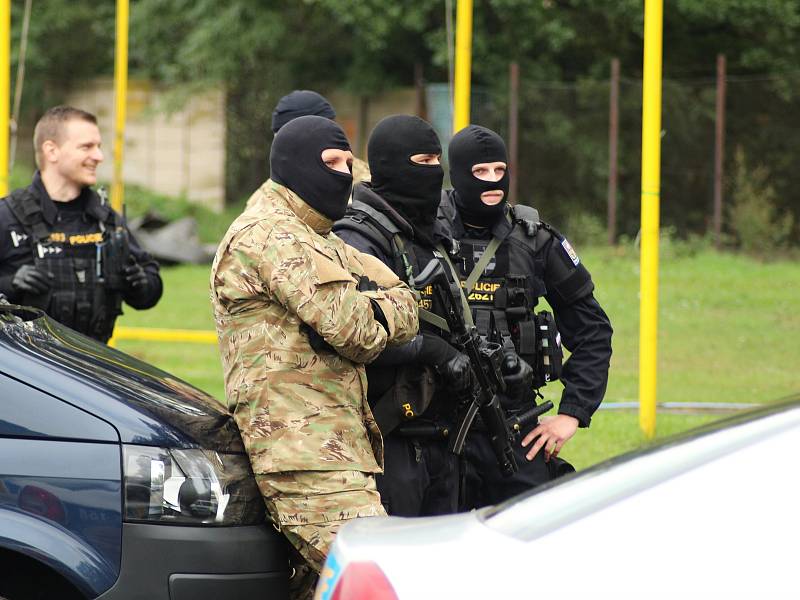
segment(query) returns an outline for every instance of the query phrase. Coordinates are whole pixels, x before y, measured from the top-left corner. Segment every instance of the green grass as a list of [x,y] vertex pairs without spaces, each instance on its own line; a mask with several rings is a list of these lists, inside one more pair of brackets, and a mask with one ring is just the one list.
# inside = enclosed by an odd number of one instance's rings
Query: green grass
[[[690,257],[666,243],[661,256],[658,395],[659,402],[769,402],[798,391],[797,366],[800,362],[800,317],[796,310],[800,264],[790,261],[762,263],[745,257],[702,250]],[[613,355],[606,401],[635,401],[638,396],[638,255],[631,247],[588,249],[580,254],[596,280],[596,295],[610,317],[614,328]],[[164,269],[165,295],[157,307],[147,312],[128,309],[120,324],[131,326],[213,329],[208,293],[208,267],[184,266]],[[590,429],[580,431],[566,446],[562,454],[580,469],[648,442],[639,430],[637,412],[597,411]],[[174,373],[221,399],[224,395],[220,363],[216,346],[130,342],[120,342],[120,348]],[[663,437],[721,417],[717,415],[658,414],[657,437]],[[561,387],[557,384],[546,387],[546,397],[558,401]]]

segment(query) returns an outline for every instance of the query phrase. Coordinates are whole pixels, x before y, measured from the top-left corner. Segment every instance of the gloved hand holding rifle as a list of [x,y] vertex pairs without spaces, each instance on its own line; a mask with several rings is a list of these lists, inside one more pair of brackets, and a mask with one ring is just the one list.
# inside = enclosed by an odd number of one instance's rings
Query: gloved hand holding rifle
[[433,259],[414,281],[418,288],[432,287],[436,300],[441,307],[452,337],[452,343],[468,357],[471,364],[475,386],[467,392],[467,398],[454,435],[450,442],[450,450],[456,454],[461,454],[468,433],[477,415],[481,417],[502,473],[506,476],[512,475],[518,468],[514,456],[512,446],[519,431],[553,406],[551,402],[546,402],[508,420],[499,400],[505,389],[501,365],[505,352],[500,344],[483,341],[474,326],[468,326],[463,315],[460,285],[449,281],[439,259]]

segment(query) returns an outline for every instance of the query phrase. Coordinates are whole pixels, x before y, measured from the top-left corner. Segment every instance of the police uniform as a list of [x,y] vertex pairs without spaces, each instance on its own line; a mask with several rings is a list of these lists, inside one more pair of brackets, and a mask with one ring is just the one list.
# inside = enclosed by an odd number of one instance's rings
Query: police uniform
[[[146,309],[155,305],[163,292],[158,263],[142,250],[119,215],[91,188],[85,187],[76,199],[69,202],[54,202],[49,196],[37,171],[30,186],[16,190],[0,204],[0,290],[12,302],[41,308],[57,321],[104,343],[111,337],[116,319],[121,313],[122,300],[136,309]],[[16,272],[22,266],[31,264],[51,276],[49,290],[41,294],[21,293],[12,284]],[[143,268],[147,283],[136,287],[127,286],[121,271],[128,265],[128,254]]]
[[[610,358],[612,329],[608,318],[592,294],[594,287],[590,275],[567,240],[553,228],[540,220],[537,211],[527,206],[507,206],[509,176],[505,143],[498,134],[484,127],[471,124],[454,135],[449,145],[450,173],[454,189],[442,201],[439,214],[449,225],[454,241],[451,261],[465,285],[475,324],[479,333],[505,345],[513,344],[518,354],[533,367],[537,387],[560,376],[565,388],[557,412],[576,418],[580,427],[587,427],[605,392]],[[515,458],[520,469],[511,477],[502,477],[486,437],[475,431],[467,439],[462,470],[465,509],[496,503],[551,479],[573,468],[560,458],[545,459],[541,449],[532,461],[526,459],[527,448],[514,443]],[[535,399],[524,395],[505,400],[507,412],[525,411]],[[546,298],[555,315],[536,310],[539,298]],[[560,341],[572,354],[560,370]]]
[[[456,458],[447,448],[447,441],[443,434],[453,421],[454,403],[442,386],[442,381],[425,361],[425,337],[419,335],[406,346],[389,348],[375,361],[367,366],[369,402],[380,424],[384,439],[385,459],[384,473],[376,478],[382,502],[390,516],[426,516],[455,513],[458,508],[458,464]],[[334,231],[348,244],[363,252],[378,258],[406,282],[413,284],[413,280],[434,257],[434,247],[414,238],[413,227],[367,184],[355,186],[353,202],[344,218],[334,225]],[[434,311],[432,290],[421,290],[418,302],[420,308]],[[435,241],[449,245],[449,239],[442,228],[436,227]],[[424,335],[441,336],[442,332],[423,323]]]
[[[384,514],[372,474],[380,472],[383,461],[381,437],[367,402],[364,364],[377,356],[388,343],[403,343],[414,335],[418,327],[414,296],[382,263],[351,248],[330,232],[333,221],[330,215],[343,215],[350,192],[350,176],[332,171],[319,160],[321,149],[350,147],[340,128],[327,118],[308,116],[292,120],[277,133],[271,156],[271,173],[286,185],[269,179],[250,199],[249,208],[234,221],[218,248],[211,272],[211,297],[223,366],[227,405],[237,422],[270,517],[291,544],[296,575],[289,584],[294,598],[309,598],[337,529],[350,518]],[[367,277],[384,289],[358,292],[358,282]],[[329,349],[317,350],[311,339],[319,338]]]
[[[589,273],[567,240],[553,228],[539,220],[536,210],[523,206],[512,207],[490,228],[466,227],[454,206],[452,190],[442,204],[441,213],[449,222],[455,243],[450,257],[462,281],[466,280],[494,237],[502,243],[467,295],[476,327],[481,335],[512,341],[519,356],[535,366],[537,352],[541,352],[533,318],[539,299],[544,297],[552,308],[562,344],[572,352],[559,376],[565,388],[557,412],[577,418],[580,428],[588,426],[605,393],[611,349],[610,342],[612,331],[608,317],[592,294],[594,286]],[[494,466],[496,460],[488,442],[478,431],[470,434],[465,449],[465,465],[466,509],[497,503],[562,474],[559,469],[572,470],[557,458],[545,464],[542,451],[531,462],[525,458],[527,449],[518,444],[513,445],[519,470],[513,477],[504,478]],[[507,407],[510,411],[527,409],[525,405]]]
[[[452,513],[457,510],[458,489],[457,462],[449,451],[443,434],[455,405],[452,390],[445,391],[445,377],[449,383],[459,374],[449,368],[460,361],[460,354],[441,337],[441,332],[426,325],[410,344],[388,349],[367,368],[370,402],[384,436],[386,456],[384,474],[376,478],[382,501],[390,515],[421,516]],[[434,245],[450,240],[436,220],[443,176],[442,165],[417,163],[409,159],[415,155],[440,155],[441,145],[431,125],[420,118],[406,115],[395,115],[382,119],[370,134],[368,152],[372,183],[355,185],[352,202],[345,217],[334,225],[334,230],[349,244],[380,259],[402,280],[413,286],[415,278],[434,257]],[[435,311],[432,289],[420,290],[419,308]],[[468,360],[463,356],[463,374],[468,377]]]

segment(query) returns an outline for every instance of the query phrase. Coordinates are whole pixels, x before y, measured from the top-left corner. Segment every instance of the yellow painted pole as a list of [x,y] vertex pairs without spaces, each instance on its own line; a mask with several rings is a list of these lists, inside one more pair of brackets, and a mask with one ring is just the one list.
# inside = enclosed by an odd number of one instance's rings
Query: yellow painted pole
[[469,124],[470,118],[471,70],[472,35],[472,21],[473,5],[472,0],[457,0],[456,29],[456,46],[455,67],[453,133],[457,132]]
[[113,174],[111,196],[112,208],[121,213],[124,202],[124,192],[122,172],[123,162],[124,137],[127,105],[128,53],[129,0],[117,0],[116,9],[116,39],[114,85],[115,101],[115,116],[113,154]]
[[9,124],[10,102],[10,37],[11,13],[10,0],[0,0],[0,197],[8,196],[9,154]]
[[646,436],[651,437],[655,434],[656,418],[658,297],[660,181],[661,104],[663,0],[645,0],[644,59],[642,141],[641,219],[640,312],[639,391],[640,415],[640,426]]

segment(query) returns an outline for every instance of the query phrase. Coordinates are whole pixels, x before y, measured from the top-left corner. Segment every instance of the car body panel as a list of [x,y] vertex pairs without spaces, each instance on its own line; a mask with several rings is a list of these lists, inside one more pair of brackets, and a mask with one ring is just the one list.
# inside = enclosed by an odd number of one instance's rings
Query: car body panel
[[[288,580],[285,539],[257,515],[245,524],[226,526],[123,522],[122,443],[171,449],[198,449],[242,456],[245,452],[236,423],[216,399],[158,369],[63,327],[35,309],[0,304],[0,552],[25,556],[58,573],[88,598],[171,600],[210,598],[225,600],[258,595],[271,600],[286,600]],[[6,571],[0,558],[0,575],[17,585],[27,586],[26,575]],[[264,506],[256,491],[249,501]]]
[[84,593],[92,597],[109,588],[116,579],[121,559],[121,485],[119,445],[38,439],[0,438],[0,547],[14,550],[44,563],[69,580]]
[[243,454],[244,450],[239,433],[231,416],[214,398],[169,374],[114,349],[98,343],[59,324],[40,312],[11,305],[0,306],[0,372],[18,381],[27,383],[72,405],[112,423],[123,443],[179,448],[198,448]]
[[[800,531],[800,484],[795,463],[800,441],[800,402],[795,400],[676,438],[645,451],[618,458],[497,506],[456,516],[421,519],[381,518],[363,519],[343,527],[334,545],[330,561],[341,574],[351,561],[373,561],[382,569],[400,598],[502,598],[538,596],[599,597],[785,597],[798,592],[793,570]],[[322,583],[331,588],[336,577]]]
[[0,436],[16,437],[70,439],[119,443],[119,436],[115,428],[107,422],[85,411],[51,396],[24,383],[10,378],[0,373],[0,387],[3,391],[3,400],[0,406]]

